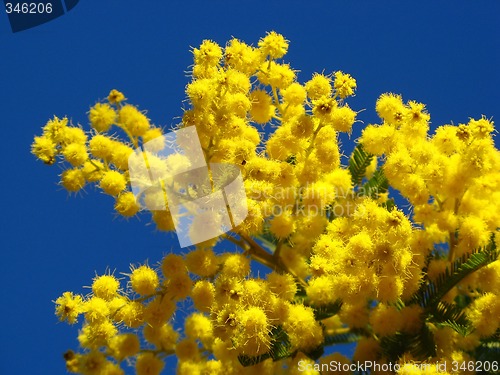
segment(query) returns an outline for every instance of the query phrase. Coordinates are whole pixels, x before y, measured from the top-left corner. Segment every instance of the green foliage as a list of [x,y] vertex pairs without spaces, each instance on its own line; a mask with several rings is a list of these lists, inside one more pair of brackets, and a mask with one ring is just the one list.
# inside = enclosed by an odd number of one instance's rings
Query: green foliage
[[[362,144],[358,144],[353,151],[350,158],[348,167],[351,177],[353,185],[360,186],[358,194],[376,199],[382,194],[388,192],[389,184],[382,168],[378,168],[368,180],[361,186],[361,184],[366,175],[366,170],[375,156],[365,151]],[[388,199],[383,205],[390,211],[395,205],[394,199]]]
[[428,320],[429,321],[436,324],[438,327],[446,326],[450,327],[463,336],[467,336],[468,334],[472,332],[473,328],[470,323],[467,319],[463,310],[464,309],[455,304],[450,304],[443,301],[440,301],[436,307],[436,308],[431,311]]
[[461,294],[460,294],[455,297],[454,301],[457,306],[462,309],[463,309],[470,305],[469,304],[473,301],[471,297],[467,295]]
[[380,340],[380,345],[383,353],[390,361],[395,362],[405,353],[409,353],[416,359],[425,360],[436,355],[436,346],[433,335],[430,331],[428,327],[424,325],[418,334],[396,333],[395,335],[384,337]]
[[296,165],[297,163],[296,155],[290,155],[286,160],[287,163],[292,165]]
[[358,144],[354,149],[351,155],[349,162],[348,168],[352,178],[353,185],[360,185],[362,181],[366,174],[366,169],[370,164],[374,156],[374,155],[367,153],[363,148],[362,144]]
[[436,315],[440,315],[436,308],[442,298],[456,285],[467,276],[481,268],[495,261],[498,257],[498,252],[493,237],[485,248],[465,254],[453,262],[450,268],[440,275],[436,281],[428,281],[422,285],[420,289],[410,298],[410,303],[416,303],[430,311]]
[[[458,298],[455,303],[446,303],[441,300],[449,291],[468,275],[493,262],[499,257],[493,238],[486,247],[463,256],[452,263],[451,267],[441,274],[435,282],[428,280],[421,287],[410,299],[406,304],[418,304],[424,308],[424,318],[426,323],[430,323],[439,327],[448,326],[463,336],[466,336],[472,332],[473,328],[467,319],[463,309],[471,302],[464,298]],[[398,333],[392,336],[381,338],[381,347],[384,354],[391,360],[396,361],[404,352],[411,353],[416,359],[425,360],[435,355],[435,345],[433,334],[425,323],[417,336],[404,333]],[[482,344],[473,357],[477,359],[482,358],[499,358],[498,337],[495,341]]]
[[314,313],[316,320],[321,320],[326,319],[337,314],[340,310],[342,305],[342,301],[339,299],[334,302],[334,303],[324,306],[310,306],[314,309]]
[[341,334],[331,335],[326,335],[325,338],[324,345],[327,346],[335,345],[340,344],[346,344],[355,342],[359,341],[359,339],[363,337],[363,332],[351,331],[350,332]]
[[362,187],[361,191],[363,195],[370,197],[374,199],[377,199],[379,195],[387,192],[389,187],[388,181],[381,168],[380,168],[375,171],[373,175]]
[[[500,365],[499,359],[500,357],[500,328],[495,334],[488,338],[482,340],[481,345],[477,347],[473,353],[470,353],[471,355],[476,361],[493,363],[495,361]],[[496,371],[484,371],[484,373],[495,374],[500,374],[500,370]]]

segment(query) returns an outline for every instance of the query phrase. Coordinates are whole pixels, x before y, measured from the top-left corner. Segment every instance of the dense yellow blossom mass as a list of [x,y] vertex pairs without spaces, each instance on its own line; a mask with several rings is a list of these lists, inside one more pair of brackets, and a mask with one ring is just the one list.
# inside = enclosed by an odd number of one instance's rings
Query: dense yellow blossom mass
[[[297,81],[296,70],[283,61],[290,43],[277,32],[270,32],[254,47],[234,38],[223,48],[209,39],[193,50],[192,80],[185,89],[191,107],[185,110],[179,128],[196,126],[206,162],[236,164],[242,173],[247,196],[248,217],[224,236],[194,245],[186,255],[168,254],[160,264],[134,266],[124,280],[110,274],[95,276],[89,296],[65,292],[55,301],[57,318],[72,324],[82,320],[78,351],[64,354],[68,371],[88,375],[120,375],[131,364],[139,375],[161,374],[166,356],[177,356],[177,374],[204,374],[357,373],[356,365],[368,361],[379,364],[368,372],[410,374],[475,373],[468,363],[488,363],[488,372],[498,374],[498,351],[500,340],[500,263],[497,250],[500,240],[500,153],[495,147],[493,122],[485,117],[457,125],[443,125],[429,135],[429,116],[424,105],[391,93],[382,94],[374,106],[382,122],[365,126],[347,165],[342,165],[338,133],[350,133],[358,115],[346,102],[356,91],[356,80],[345,72],[316,73],[305,84]],[[87,133],[66,118],[51,118],[32,144],[32,153],[46,164],[65,163],[60,185],[73,194],[93,184],[115,199],[115,212],[127,218],[144,211],[130,188],[129,158],[135,149],[165,133],[119,91],[112,89],[106,101],[94,105],[87,114],[92,130]],[[158,230],[174,231],[175,225],[163,196],[157,192],[145,195],[146,207],[164,207],[150,211]],[[358,342],[352,359],[335,352],[334,344]],[[164,166],[173,170],[188,162],[175,154]],[[208,220],[193,221],[193,233],[205,230]],[[395,197],[412,207],[403,211],[395,205]],[[254,272],[255,261],[265,266],[269,272]],[[150,154],[149,165],[163,162]],[[324,356],[325,348],[332,346],[334,351]],[[445,362],[445,372],[436,369]]]

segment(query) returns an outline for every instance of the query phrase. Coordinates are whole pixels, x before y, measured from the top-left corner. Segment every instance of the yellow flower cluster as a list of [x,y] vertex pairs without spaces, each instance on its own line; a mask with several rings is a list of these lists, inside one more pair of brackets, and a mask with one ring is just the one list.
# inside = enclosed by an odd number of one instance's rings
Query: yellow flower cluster
[[357,205],[352,217],[345,217],[334,220],[327,226],[325,234],[320,235],[312,249],[313,254],[310,261],[312,276],[306,289],[311,301],[318,305],[333,303],[338,297],[344,301],[365,301],[371,299],[377,299],[386,303],[394,303],[400,298],[409,296],[419,288],[422,263],[424,259],[415,249],[413,236],[419,237],[419,233],[413,231],[410,221],[401,211],[395,210],[390,212],[370,199],[366,199]]
[[476,248],[486,245],[492,232],[496,230],[500,221],[500,178],[499,174],[500,154],[495,147],[492,135],[494,130],[493,123],[484,117],[478,120],[471,119],[467,124],[440,126],[432,136],[428,135],[430,117],[426,112],[423,104],[410,101],[405,105],[399,95],[383,94],[377,102],[376,109],[383,121],[382,125],[370,125],[364,129],[361,140],[366,150],[376,155],[385,155],[384,172],[393,188],[398,190],[414,206],[414,222],[424,225],[428,238],[434,243],[449,241],[451,247],[448,259],[452,260]]
[[[62,119],[55,117],[47,122],[43,129],[43,135],[35,137],[32,147],[32,152],[37,158],[50,165],[54,163],[58,157],[70,165],[61,173],[61,184],[68,192],[75,193],[82,191],[87,184],[95,184],[105,193],[114,197],[115,201],[114,207],[117,213],[125,217],[135,216],[139,212],[140,207],[134,195],[128,188],[130,181],[129,170],[129,159],[135,148],[163,135],[162,129],[153,126],[143,112],[139,111],[137,107],[122,102],[126,99],[122,93],[116,90],[111,90],[106,103],[97,103],[89,110],[88,117],[93,131],[85,133],[80,126],[73,126],[66,117]],[[172,230],[173,226],[167,211],[153,211],[153,218],[160,230]],[[127,136],[127,141],[121,140],[123,134]]]
[[[270,32],[254,47],[234,38],[223,47],[207,39],[193,51],[192,81],[185,87],[190,106],[183,114],[181,127],[196,127],[206,162],[234,164],[241,170],[247,197],[248,217],[224,236],[197,244],[186,255],[168,254],[156,268],[145,264],[132,268],[125,283],[109,273],[95,278],[88,297],[66,292],[56,300],[56,315],[72,325],[82,316],[84,323],[78,338],[82,351],[65,353],[68,371],[88,375],[124,374],[122,365],[133,363],[138,375],[161,374],[166,356],[176,355],[178,374],[258,374],[302,373],[315,374],[335,372],[354,373],[351,366],[373,360],[380,365],[399,365],[398,374],[437,374],[433,367],[417,367],[414,363],[467,362],[486,349],[485,341],[498,341],[500,306],[500,263],[494,250],[500,243],[500,154],[493,143],[493,121],[483,118],[455,126],[443,125],[429,136],[429,116],[423,104],[411,101],[405,104],[400,95],[382,94],[375,105],[382,124],[366,126],[348,166],[341,164],[338,132],[350,133],[358,114],[344,101],[355,93],[356,80],[347,73],[315,74],[304,84],[297,82],[296,71],[283,61],[290,43],[277,32]],[[62,172],[61,183],[69,192],[78,192],[91,182],[115,198],[115,210],[126,218],[138,214],[139,205],[130,189],[129,158],[135,148],[163,135],[137,107],[126,103],[124,94],[112,89],[106,102],[94,105],[89,112],[90,134],[69,123],[67,118],[50,120],[32,146],[32,153],[48,165],[60,158],[70,166]],[[145,207],[164,207],[151,213],[158,230],[173,231],[174,224],[161,190],[144,192]],[[352,360],[337,353],[322,356],[324,347],[341,341],[358,341]],[[181,155],[173,155],[165,161],[147,153],[148,164],[174,171],[189,162]],[[191,232],[202,232],[213,223],[203,218],[194,221]],[[397,209],[388,195],[409,201],[412,210]],[[270,269],[255,275],[254,260]],[[333,362],[344,366],[332,372],[327,365]],[[469,373],[461,368],[446,373]],[[375,370],[371,373],[396,373]]]

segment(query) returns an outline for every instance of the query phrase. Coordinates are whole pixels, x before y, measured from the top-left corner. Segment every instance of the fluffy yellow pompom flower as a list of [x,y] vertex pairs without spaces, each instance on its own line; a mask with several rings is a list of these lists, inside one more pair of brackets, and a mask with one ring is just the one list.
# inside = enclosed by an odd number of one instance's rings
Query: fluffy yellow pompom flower
[[111,156],[111,161],[119,170],[125,171],[129,169],[128,163],[130,155],[133,153],[133,149],[127,145],[116,141],[113,145],[113,148]]
[[[86,354],[78,355],[74,356],[71,361],[68,361],[67,363],[68,371],[77,372],[82,372],[84,371],[91,375],[104,374],[107,368],[110,363],[106,359],[105,355],[98,351],[92,351]],[[68,364],[68,362],[73,362],[73,366]],[[72,371],[74,365],[74,371]]]
[[270,339],[269,334],[271,327],[267,316],[263,309],[259,307],[254,306],[247,309],[238,310],[235,318],[239,323],[241,328],[240,329],[234,340],[236,345],[243,353],[251,355],[257,355],[262,354],[268,351],[270,344]]
[[229,66],[249,76],[255,73],[263,59],[261,52],[243,42],[242,42],[237,39],[231,39],[225,49],[225,57],[224,55],[225,63]]
[[181,300],[186,298],[190,295],[192,287],[192,281],[188,274],[179,274],[172,277],[166,281],[165,286],[167,289],[167,296],[174,300]]
[[356,116],[356,112],[353,111],[347,104],[343,106],[336,109],[332,112],[331,121],[334,129],[340,132],[350,132],[353,125],[355,121]]
[[390,124],[400,122],[404,117],[405,108],[401,96],[390,93],[386,94],[382,94],[378,99],[376,103],[376,110],[379,116]]
[[92,291],[94,294],[94,296],[101,298],[107,301],[109,301],[117,296],[118,289],[120,285],[118,280],[112,275],[103,275],[95,278],[92,285]]
[[136,215],[138,211],[139,213],[140,207],[137,201],[135,195],[131,192],[125,192],[120,194],[117,198],[114,206],[116,211],[120,214],[125,217],[130,217]]
[[331,95],[332,92],[331,79],[326,76],[322,74],[314,74],[311,80],[305,83],[305,88],[307,92],[308,97],[313,100],[316,100],[323,96],[327,97]]
[[55,143],[60,144],[65,142],[66,135],[68,128],[68,118],[59,119],[56,115],[54,118],[48,121],[43,128],[43,135],[49,139],[50,139]]
[[63,172],[61,176],[61,183],[65,189],[71,192],[76,192],[80,190],[84,187],[85,183],[85,179],[83,173],[81,169],[68,169]]
[[297,292],[297,285],[295,280],[292,275],[288,274],[281,274],[274,272],[267,275],[267,279],[269,284],[269,288],[281,298],[287,300],[292,300]]
[[200,276],[205,277],[213,275],[217,272],[218,266],[218,261],[216,256],[212,249],[198,248],[186,255],[186,265],[190,272]]
[[395,308],[391,306],[387,306],[380,303],[372,312],[370,316],[370,323],[372,326],[373,330],[377,335],[386,336],[391,335],[395,333],[401,329],[403,324],[403,317],[401,313]]
[[313,309],[302,305],[291,305],[289,309],[289,314],[286,320],[283,324],[283,327],[289,336],[292,347],[295,348],[307,351],[315,348],[323,342],[323,333],[320,325],[315,319]]
[[500,302],[498,296],[492,293],[487,293],[472,302],[467,315],[469,319],[479,335],[485,337],[493,335],[500,325],[498,318],[500,315]]
[[325,120],[329,123],[333,111],[337,108],[337,103],[332,97],[323,96],[313,101],[313,113],[317,118],[321,120]]
[[139,352],[140,348],[140,342],[138,337],[134,334],[121,334],[123,335],[118,335],[112,338],[109,345],[112,354],[118,361],[122,361],[126,358],[134,356]]
[[333,86],[338,96],[343,99],[350,96],[354,95],[354,91],[356,88],[356,81],[353,77],[348,74],[344,73],[338,70],[334,75],[334,82]]
[[360,140],[363,146],[366,151],[375,155],[381,155],[391,149],[394,143],[395,137],[395,128],[387,124],[380,126],[368,125],[362,132],[362,136]]
[[175,311],[176,305],[173,300],[166,296],[157,296],[155,299],[148,303],[144,310],[144,319],[147,324],[153,326],[161,326],[162,324],[170,319]]
[[159,348],[170,351],[174,350],[179,337],[179,332],[175,331],[171,325],[167,323],[163,323],[160,327],[156,326],[146,325],[143,331],[145,339]]
[[100,180],[101,179],[104,172],[104,167],[103,163],[98,160],[94,159],[90,159],[90,160],[85,162],[82,167],[81,169],[84,177],[86,181],[91,182],[96,182]]
[[275,112],[275,108],[272,102],[272,98],[263,90],[255,90],[250,93],[250,98],[252,105],[250,111],[251,116],[254,121],[260,124],[266,123],[270,121]]
[[76,143],[72,143],[64,147],[62,154],[65,158],[72,166],[77,167],[82,165],[88,158],[87,149],[85,145]]
[[[184,339],[177,344],[175,351],[176,356],[178,357],[179,361],[189,361],[198,362],[200,358],[200,352],[196,341],[191,339]],[[195,368],[197,366],[192,366]]]
[[260,82],[266,85],[269,85],[276,88],[283,89],[287,88],[294,81],[295,77],[295,73],[288,64],[278,64],[271,60],[271,64],[266,62],[262,64],[261,68],[257,74],[257,76]]
[[153,211],[152,216],[152,218],[155,224],[156,224],[156,228],[161,231],[173,231],[175,228],[174,222],[173,222],[171,213],[166,210],[162,210],[164,211]]
[[281,239],[287,237],[294,232],[296,226],[295,219],[290,212],[286,211],[281,214],[274,217],[271,221],[270,230],[276,237]]
[[120,322],[131,328],[138,328],[144,321],[144,307],[140,302],[131,301],[133,302],[128,302],[119,307],[115,313],[114,317],[113,317],[116,322]]
[[200,311],[209,312],[215,300],[215,288],[213,284],[205,280],[201,280],[196,282],[192,290],[191,297],[196,308]]
[[169,254],[163,258],[161,267],[163,275],[167,278],[186,273],[187,272],[187,268],[183,258],[181,256],[174,254]]
[[137,360],[135,366],[137,375],[159,375],[163,369],[165,364],[162,360],[151,353],[142,353],[137,356]]
[[216,97],[217,93],[217,87],[214,81],[210,79],[199,79],[192,82],[186,87],[186,93],[189,98],[195,107],[210,106]]
[[[154,139],[161,137],[163,134],[162,129],[157,127],[153,127],[149,129],[142,135],[143,141],[145,143],[152,141]],[[149,148],[153,143],[155,147],[157,143],[162,147],[157,147],[158,151],[164,147],[163,142],[153,142],[148,145]]]
[[281,91],[281,94],[285,103],[291,105],[302,105],[305,100],[307,95],[306,90],[300,83],[294,82],[289,86],[285,89]]
[[70,325],[76,323],[78,318],[79,314],[83,312],[83,301],[81,295],[75,295],[71,292],[64,292],[62,296],[55,301],[56,305],[56,314],[61,321],[67,320]]
[[282,35],[272,31],[259,41],[258,45],[263,54],[268,56],[272,59],[280,58],[284,56],[287,52],[288,48],[288,42]]
[[73,143],[85,144],[87,140],[87,136],[85,132],[79,127],[75,127],[71,126],[73,127],[67,127],[64,131],[64,139],[60,144],[65,145]]
[[150,125],[149,121],[146,116],[142,113],[134,106],[127,104],[120,109],[118,117],[119,124],[129,131],[131,135],[136,136],[141,136],[149,129]]
[[[311,301],[315,306],[319,306],[326,305],[333,302],[337,298],[333,294],[333,290],[334,285],[333,281],[329,276],[323,276],[315,277],[310,280],[306,289],[307,295]],[[317,263],[312,266],[314,267],[318,267]],[[320,260],[317,257],[316,260]],[[326,259],[323,260],[326,261]]]
[[149,295],[155,292],[159,285],[159,278],[156,271],[145,265],[140,266],[140,267],[133,270],[130,276],[130,280],[132,289],[137,293],[141,295]]
[[188,338],[196,339],[200,339],[202,342],[207,343],[213,338],[213,332],[212,321],[206,316],[202,314],[198,313],[194,313],[185,319],[185,331]]
[[231,93],[240,93],[247,94],[250,90],[252,85],[249,77],[243,73],[234,69],[230,68],[225,71],[225,76],[222,82],[223,87],[227,87],[228,91]]
[[93,128],[99,132],[105,132],[109,130],[112,125],[116,122],[117,115],[115,111],[109,104],[103,103],[98,103],[90,109],[89,115],[89,119],[91,124]]
[[223,53],[221,47],[216,43],[210,40],[204,40],[200,46],[201,47],[193,49],[194,60],[195,64],[199,65],[214,66],[218,64],[222,57]]
[[51,165],[55,162],[55,157],[57,152],[56,145],[49,137],[45,136],[38,136],[34,138],[34,141],[31,148],[31,151],[35,156],[46,164]]
[[127,185],[127,182],[124,175],[117,171],[111,170],[104,173],[102,178],[100,181],[100,186],[103,191],[108,194],[113,196],[117,195],[125,189]]
[[471,119],[468,124],[472,134],[477,138],[482,139],[487,137],[495,130],[493,121],[489,121],[483,116],[481,119],[477,120]]
[[244,277],[248,275],[250,271],[250,262],[248,258],[243,255],[239,254],[231,254],[226,257],[223,264],[222,273],[227,276],[234,277]]
[[85,317],[87,321],[91,323],[94,322],[100,322],[106,319],[110,312],[107,302],[103,299],[95,296],[90,299],[91,300],[86,301],[84,306],[85,312]]
[[236,93],[234,94],[226,94],[227,108],[230,111],[236,116],[243,118],[245,118],[248,112],[252,105],[251,101],[248,98],[245,94],[241,93]]
[[107,99],[108,99],[109,102],[113,104],[118,104],[125,100],[127,100],[126,99],[123,93],[115,89],[112,89],[109,94]]
[[116,143],[110,138],[104,135],[98,134],[93,137],[89,142],[89,150],[94,157],[101,158],[107,161],[111,156]]
[[488,243],[490,236],[490,232],[485,222],[481,218],[474,216],[469,216],[464,218],[460,226],[459,233],[459,240],[463,243],[467,250],[475,248],[486,245]]

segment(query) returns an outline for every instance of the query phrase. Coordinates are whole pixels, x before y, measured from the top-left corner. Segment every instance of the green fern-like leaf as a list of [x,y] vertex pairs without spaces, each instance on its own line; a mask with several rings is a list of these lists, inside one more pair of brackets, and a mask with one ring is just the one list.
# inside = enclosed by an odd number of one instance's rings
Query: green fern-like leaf
[[470,305],[471,301],[472,303],[472,299],[470,296],[463,294],[458,294],[454,299],[454,303],[459,307],[463,309]]
[[249,367],[253,366],[270,358],[270,354],[269,353],[265,353],[265,354],[258,356],[238,355],[238,359],[241,365],[245,367]]
[[331,304],[324,306],[317,307],[313,305],[314,306],[310,306],[314,309],[314,313],[316,320],[322,320],[330,317],[337,314],[340,310],[342,305],[342,301],[339,299],[337,300]]
[[346,344],[355,342],[360,341],[358,340],[364,336],[360,334],[354,331],[354,332],[345,333],[345,334],[330,335],[326,335],[325,337],[324,346],[328,346],[340,344]]
[[415,359],[422,360],[426,360],[436,355],[436,346],[432,332],[424,325],[421,330],[417,335],[412,335],[405,333],[396,333],[395,335],[384,337],[380,340],[380,344],[382,352],[391,362],[396,362],[405,353],[410,353]]
[[441,300],[436,307],[430,314],[429,321],[441,327],[446,326],[450,327],[463,336],[467,336],[468,334],[472,332],[473,328],[470,323],[467,319],[465,314],[462,308],[454,304],[450,304],[442,301]]
[[315,361],[319,359],[324,353],[324,347],[325,346],[321,345],[319,346],[313,350],[310,351],[306,353],[304,353],[306,356]]
[[436,308],[441,299],[455,286],[468,275],[493,262],[498,258],[498,253],[493,238],[486,247],[474,252],[466,254],[452,263],[451,268],[449,268],[438,277],[437,281],[433,282],[429,281],[422,286],[410,299],[410,303],[416,303],[429,310],[436,315],[440,315]]
[[370,164],[374,156],[374,155],[366,152],[363,147],[362,144],[358,144],[354,149],[351,155],[349,162],[348,168],[351,175],[353,185],[359,185],[365,176],[366,174],[366,169]]
[[360,191],[362,195],[370,197],[374,199],[378,198],[379,194],[387,192],[389,187],[388,181],[382,169],[378,168],[373,175],[362,187]]

